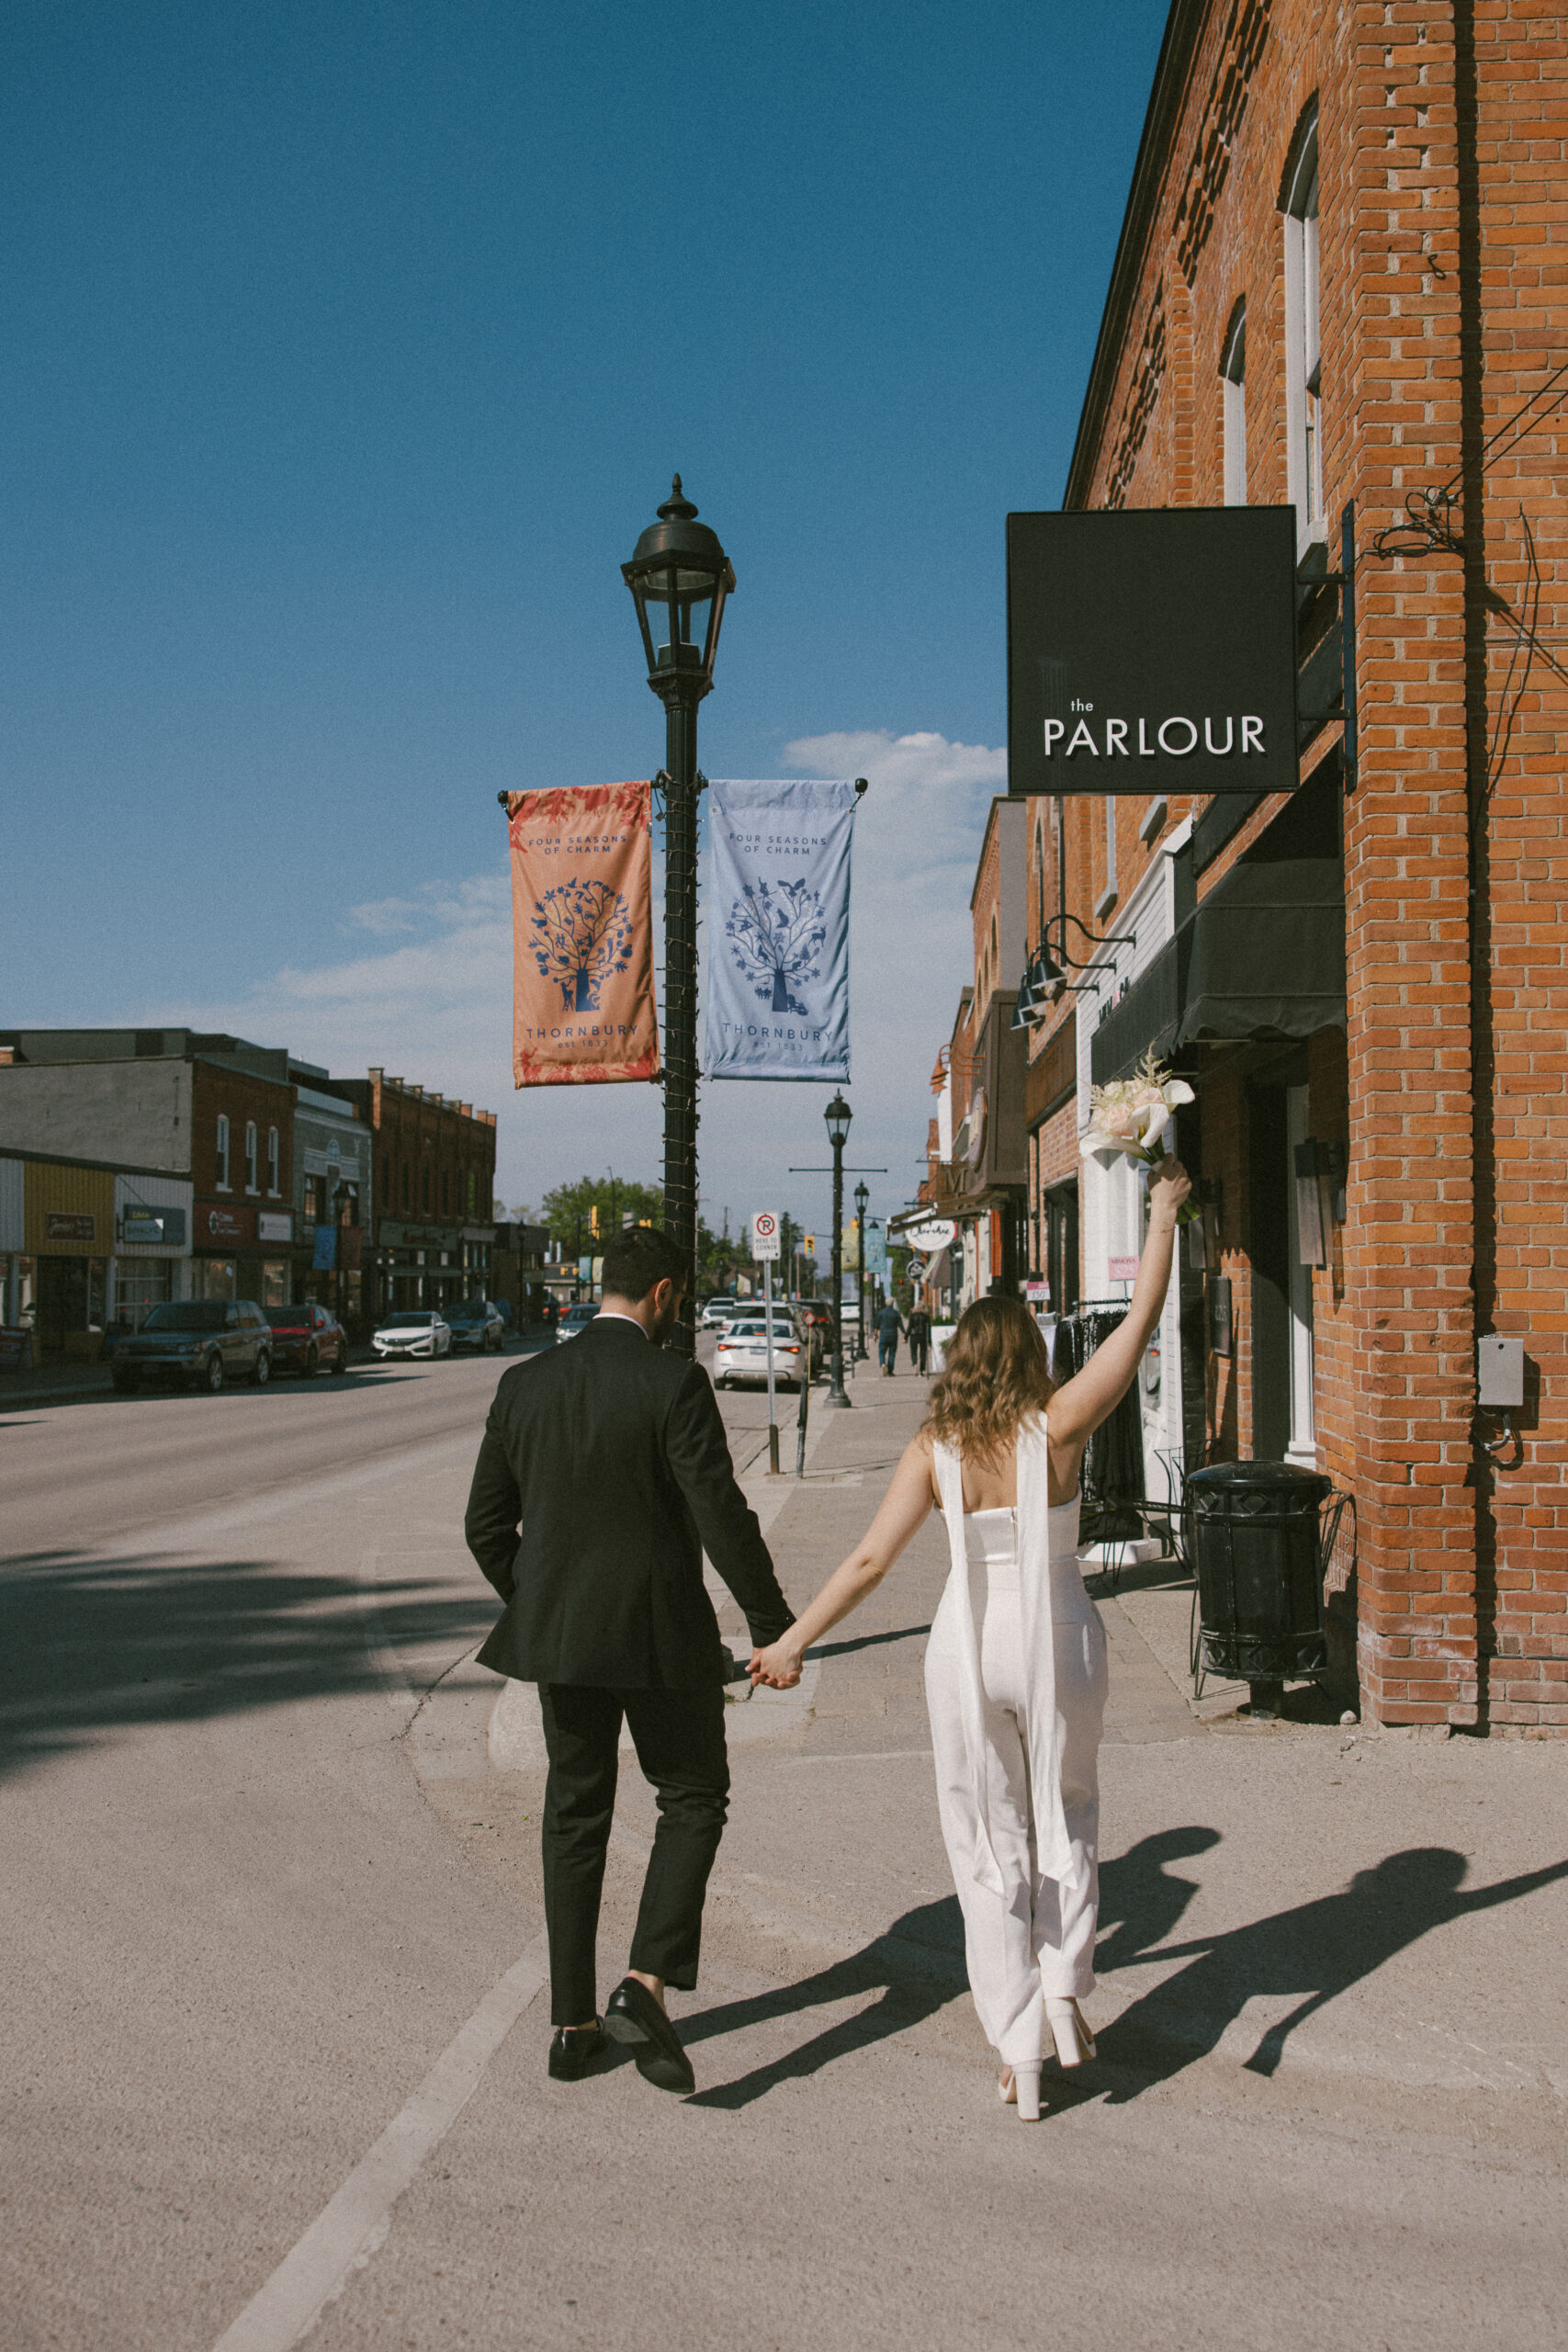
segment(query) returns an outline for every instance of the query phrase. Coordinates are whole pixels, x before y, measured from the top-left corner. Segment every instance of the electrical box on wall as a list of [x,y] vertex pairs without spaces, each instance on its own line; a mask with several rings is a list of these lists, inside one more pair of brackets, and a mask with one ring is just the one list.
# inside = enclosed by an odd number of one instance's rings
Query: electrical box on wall
[[1479,1406],[1502,1410],[1523,1408],[1524,1401],[1524,1339],[1491,1334],[1477,1339]]

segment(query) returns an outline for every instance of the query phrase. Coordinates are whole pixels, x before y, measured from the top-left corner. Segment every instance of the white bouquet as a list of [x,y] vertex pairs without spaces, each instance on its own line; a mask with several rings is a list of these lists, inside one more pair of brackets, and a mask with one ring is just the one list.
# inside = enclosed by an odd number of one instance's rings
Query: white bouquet
[[[1095,1158],[1107,1167],[1121,1156],[1155,1169],[1167,1158],[1164,1136],[1176,1107],[1194,1101],[1193,1090],[1185,1081],[1171,1077],[1164,1065],[1156,1063],[1151,1050],[1130,1077],[1091,1089],[1091,1119],[1081,1143],[1083,1156]],[[1189,1199],[1179,1213],[1179,1222],[1190,1222],[1201,1213],[1195,1201]]]

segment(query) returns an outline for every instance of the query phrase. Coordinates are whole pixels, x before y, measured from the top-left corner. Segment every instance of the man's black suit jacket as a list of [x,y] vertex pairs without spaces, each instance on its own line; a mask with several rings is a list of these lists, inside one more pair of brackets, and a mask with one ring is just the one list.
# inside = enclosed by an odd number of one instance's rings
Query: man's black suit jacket
[[570,1341],[507,1372],[498,1385],[474,1476],[464,1529],[471,1553],[507,1606],[479,1656],[481,1663],[519,1680],[633,1688],[697,1688],[720,1679],[728,1665],[701,1568],[704,1549],[741,1607],[755,1644],[772,1643],[793,1623],[756,1518],[738,1487],[716,1401],[707,1374],[697,1363],[663,1351],[627,1318],[599,1317]]

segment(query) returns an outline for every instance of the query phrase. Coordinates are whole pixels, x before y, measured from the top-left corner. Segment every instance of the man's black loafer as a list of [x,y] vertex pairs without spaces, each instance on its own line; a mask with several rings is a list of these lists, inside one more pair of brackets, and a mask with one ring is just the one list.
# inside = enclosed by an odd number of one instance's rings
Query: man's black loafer
[[597,2021],[592,2028],[557,2028],[552,2040],[548,2055],[548,2075],[555,2080],[575,2081],[581,2078],[592,2060],[604,2046],[604,2036]]
[[604,2031],[613,2040],[632,2049],[635,2063],[645,2079],[658,2087],[684,2095],[694,2090],[694,2075],[689,2060],[663,2007],[636,1978],[628,1976],[621,1983],[608,2003],[604,2021]]

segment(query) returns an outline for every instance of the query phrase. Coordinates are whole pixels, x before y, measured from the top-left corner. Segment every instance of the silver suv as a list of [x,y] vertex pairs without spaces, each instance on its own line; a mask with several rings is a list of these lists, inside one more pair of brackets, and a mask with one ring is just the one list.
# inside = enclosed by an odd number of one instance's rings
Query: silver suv
[[118,1346],[113,1362],[113,1387],[121,1394],[133,1392],[144,1381],[176,1381],[217,1394],[231,1380],[243,1376],[259,1387],[270,1379],[272,1331],[260,1307],[251,1300],[168,1302],[152,1306],[139,1332]]

